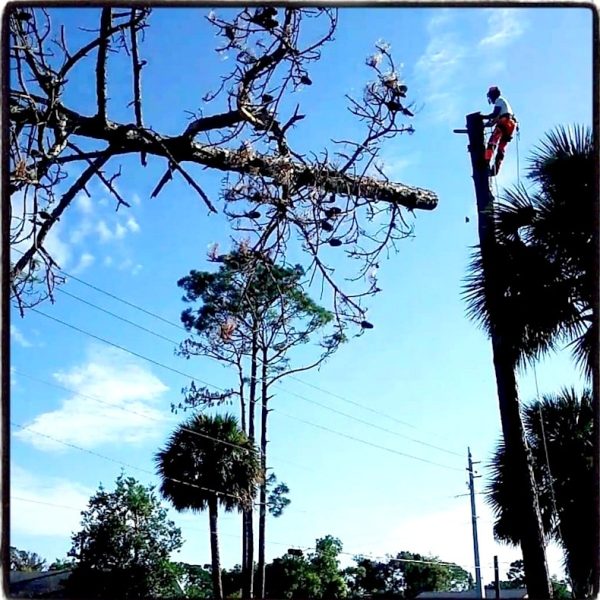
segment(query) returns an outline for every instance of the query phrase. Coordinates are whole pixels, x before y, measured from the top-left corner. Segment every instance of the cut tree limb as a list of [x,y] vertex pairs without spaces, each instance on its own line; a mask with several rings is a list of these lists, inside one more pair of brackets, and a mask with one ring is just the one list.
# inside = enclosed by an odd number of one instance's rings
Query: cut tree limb
[[[215,147],[192,141],[188,133],[180,136],[162,136],[151,130],[131,124],[120,124],[109,121],[104,123],[96,117],[83,116],[57,103],[52,119],[64,119],[68,130],[85,138],[103,140],[109,143],[115,154],[128,154],[144,152],[180,162],[190,162],[223,171],[254,175],[271,178],[277,182],[283,167],[290,183],[297,190],[307,187],[318,187],[321,191],[346,196],[355,196],[375,202],[387,202],[411,209],[432,210],[438,205],[437,195],[430,190],[370,177],[342,173],[332,166],[318,164],[314,167],[274,155],[257,154],[250,160],[245,152]],[[34,123],[36,111],[24,103],[22,98],[13,95],[10,110],[11,120]]]

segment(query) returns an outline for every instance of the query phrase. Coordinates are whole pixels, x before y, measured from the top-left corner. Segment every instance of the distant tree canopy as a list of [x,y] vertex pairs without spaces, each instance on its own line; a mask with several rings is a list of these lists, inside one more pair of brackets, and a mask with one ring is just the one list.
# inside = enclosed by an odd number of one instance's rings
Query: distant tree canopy
[[72,535],[72,547],[68,555],[75,559],[73,571],[66,584],[67,597],[138,598],[157,597],[171,593],[176,589],[176,570],[170,560],[170,554],[182,546],[181,531],[167,517],[166,509],[162,507],[152,488],[144,486],[133,478],[121,475],[117,478],[115,489],[107,492],[102,485],[90,500],[87,509],[83,513],[80,531]]
[[25,572],[34,572],[43,570],[46,564],[46,560],[34,552],[24,551],[20,550],[14,546],[10,546],[9,555],[9,564],[10,570]]
[[423,591],[461,591],[473,589],[474,585],[472,576],[461,567],[452,563],[444,562],[437,558],[410,552],[403,551],[394,556],[388,556],[385,561],[378,561],[360,556],[355,557],[356,566],[350,567],[346,572],[352,597],[361,597],[365,595],[402,598],[413,598]]

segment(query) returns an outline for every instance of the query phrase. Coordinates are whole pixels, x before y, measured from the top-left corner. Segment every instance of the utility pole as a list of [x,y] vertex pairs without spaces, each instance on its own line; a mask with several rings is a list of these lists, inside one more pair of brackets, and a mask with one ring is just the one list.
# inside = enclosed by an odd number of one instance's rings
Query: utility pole
[[474,475],[473,465],[478,463],[479,461],[473,463],[470,448],[468,448],[468,466],[467,470],[469,474],[469,481],[468,483],[470,495],[473,538],[474,555],[475,565],[476,589],[478,599],[479,598],[483,598],[482,582],[481,577],[481,567],[479,551],[479,547],[477,525],[477,520],[475,502],[474,479],[480,477],[480,475]]
[[494,580],[495,600],[499,600],[500,596],[499,573],[498,558],[497,554],[495,557],[494,555]]

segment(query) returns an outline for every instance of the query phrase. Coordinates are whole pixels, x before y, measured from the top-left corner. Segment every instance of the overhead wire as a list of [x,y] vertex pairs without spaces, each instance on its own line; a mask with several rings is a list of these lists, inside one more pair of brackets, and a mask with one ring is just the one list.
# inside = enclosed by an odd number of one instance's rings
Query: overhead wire
[[[216,389],[225,392],[225,389],[168,366],[153,359],[133,351],[125,347],[103,338],[74,325],[68,323],[56,317],[51,316],[36,308],[31,308],[32,311],[78,332],[137,357],[157,366],[199,382],[205,385]],[[462,471],[462,469],[457,468],[402,452],[357,438],[317,424],[283,412],[279,409],[269,409],[275,412],[312,426],[323,429],[340,436],[349,438],[361,443],[375,447],[409,458],[434,465],[451,470]]]
[[[159,418],[142,412],[136,411],[106,400],[87,394],[78,391],[60,384],[55,383],[32,375],[15,368],[14,373],[18,375],[54,388],[63,390],[72,394],[77,397],[88,399],[128,413],[140,416],[149,420],[164,423],[164,419]],[[232,447],[239,448],[247,453],[248,449],[240,445],[205,434],[180,425],[179,429],[192,435],[217,442]],[[306,466],[293,462],[276,458],[276,461],[291,464],[309,470]],[[259,453],[262,451],[258,448]]]
[[[362,423],[366,425],[409,440],[415,443],[457,456],[463,455],[438,445],[428,443],[388,429],[343,412],[313,400],[309,399],[302,395],[282,387],[281,389],[287,394],[291,395],[320,406],[326,409],[343,415],[351,419]],[[140,329],[177,346],[179,342],[161,335],[113,312],[107,310],[74,294],[58,289],[62,293],[89,306]],[[332,392],[330,392],[312,384],[305,382],[296,376],[290,375],[289,378],[341,400],[345,402],[379,415],[383,416],[401,424],[417,429],[414,425],[377,410],[373,409],[355,401],[350,400]],[[185,328],[164,319],[144,309],[140,309],[145,313],[156,317],[167,322],[177,328],[187,332]],[[124,301],[127,305],[135,307],[134,304]],[[110,297],[117,298],[116,296],[107,292]],[[196,378],[192,378],[197,381],[207,384]],[[95,286],[91,286],[95,289],[103,291]],[[281,381],[278,385],[282,386]]]
[[301,418],[284,412],[279,409],[273,409],[274,411],[289,418],[302,422],[311,426],[360,443],[398,455],[415,460],[450,470],[462,472],[462,469],[454,467],[441,463],[406,453],[359,438],[353,436]]
[[[161,316],[154,312],[144,308],[117,295],[88,282],[60,268],[58,270],[66,276],[106,296],[156,319],[182,331],[189,333],[182,325]],[[288,378],[319,391],[325,394],[358,407],[362,409],[385,417],[397,423],[413,428],[418,429],[415,425],[384,412],[351,400],[341,395],[306,381],[294,375],[290,375]],[[18,249],[12,249],[22,254]],[[85,302],[93,306],[93,303]],[[167,340],[172,342],[174,340]],[[71,296],[75,297],[72,293]]]
[[[129,468],[149,475],[156,476],[156,473],[118,459],[116,459],[61,439],[33,429],[29,426],[10,421],[10,425],[29,432],[37,436],[42,437],[63,445],[97,457]],[[219,490],[198,485],[193,483],[180,480],[176,478],[166,476],[163,478],[178,484],[183,485],[204,491],[212,493],[219,496],[225,496],[239,500],[243,499],[240,496]],[[259,506],[263,504],[268,505],[270,503],[253,502],[254,506]]]
[[[367,558],[371,560],[378,559],[388,560],[392,562],[453,566],[457,566],[469,570],[458,563],[443,561],[438,561],[418,559],[406,559],[394,558],[388,555],[376,555],[372,553],[341,551],[339,554],[355,557],[360,557]],[[48,506],[67,509],[81,512],[81,508],[70,505],[60,504],[22,497],[15,495],[11,495],[11,499]],[[310,550],[315,551],[318,549],[314,546],[301,546],[288,542],[274,541],[268,540],[267,544],[283,546],[289,548],[297,548],[305,551]],[[198,531],[205,531],[205,529],[193,526],[181,525],[176,525],[182,529]],[[241,535],[219,532],[219,536],[241,539]]]

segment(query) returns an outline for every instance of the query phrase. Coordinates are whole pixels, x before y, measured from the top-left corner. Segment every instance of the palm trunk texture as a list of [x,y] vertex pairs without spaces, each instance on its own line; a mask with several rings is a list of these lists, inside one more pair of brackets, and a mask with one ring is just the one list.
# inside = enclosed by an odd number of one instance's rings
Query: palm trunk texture
[[517,500],[524,513],[521,543],[528,595],[531,600],[540,600],[553,597],[546,559],[544,534],[530,453],[521,419],[513,353],[510,340],[503,336],[502,326],[504,318],[510,318],[503,309],[500,283],[494,269],[495,237],[492,207],[494,198],[490,189],[487,165],[484,161],[484,131],[483,122],[479,113],[467,114],[467,128],[477,202],[479,236],[482,262],[485,280],[486,294],[491,322],[491,335],[499,405],[504,439],[507,456],[514,467],[515,489],[519,491],[520,496]]
[[218,534],[218,509],[217,498],[215,497],[210,499],[209,504],[210,536],[212,563],[213,597],[217,600],[223,600],[223,594],[221,570]]

